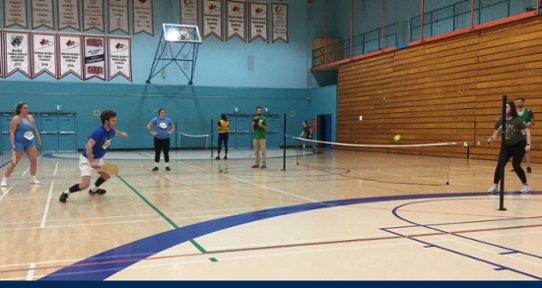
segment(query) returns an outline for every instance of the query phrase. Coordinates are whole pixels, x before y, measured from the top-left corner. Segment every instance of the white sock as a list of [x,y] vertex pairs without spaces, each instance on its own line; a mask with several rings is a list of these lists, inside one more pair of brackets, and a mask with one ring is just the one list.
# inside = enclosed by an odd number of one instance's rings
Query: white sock
[[158,164],[160,163],[156,162],[155,163],[155,167],[158,167]]
[[96,192],[98,189],[98,187],[96,186],[92,187],[91,190],[92,192]]
[[36,176],[34,175],[33,177],[31,174],[31,180],[36,180]]
[[64,193],[69,195],[70,193],[69,188],[62,193]]
[[8,178],[4,176],[2,180],[3,181],[7,181],[8,179]]
[[169,163],[167,161],[165,165],[167,168],[169,165]]

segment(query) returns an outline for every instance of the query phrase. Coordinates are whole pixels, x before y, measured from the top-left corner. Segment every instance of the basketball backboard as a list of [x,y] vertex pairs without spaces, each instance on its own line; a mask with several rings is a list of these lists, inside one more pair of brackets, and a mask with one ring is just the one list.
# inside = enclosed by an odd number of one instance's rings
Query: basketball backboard
[[179,24],[173,24],[163,23],[163,29],[164,41],[169,42],[184,43],[188,43],[201,44],[202,42],[201,35],[198,26],[193,25]]

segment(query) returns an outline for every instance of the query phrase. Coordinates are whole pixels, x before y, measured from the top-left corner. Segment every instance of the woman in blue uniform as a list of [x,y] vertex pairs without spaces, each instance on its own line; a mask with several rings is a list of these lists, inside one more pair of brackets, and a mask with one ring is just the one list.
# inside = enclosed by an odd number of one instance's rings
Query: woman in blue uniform
[[10,124],[10,138],[12,146],[12,150],[16,152],[16,163],[10,162],[7,166],[1,184],[2,187],[7,186],[7,181],[22,156],[23,152],[26,154],[30,162],[30,172],[31,178],[30,183],[38,185],[42,183],[36,179],[37,161],[37,150],[33,141],[35,137],[38,139],[38,146],[41,147],[41,140],[35,124],[33,116],[29,114],[29,106],[25,103],[19,103],[16,107],[14,116]]

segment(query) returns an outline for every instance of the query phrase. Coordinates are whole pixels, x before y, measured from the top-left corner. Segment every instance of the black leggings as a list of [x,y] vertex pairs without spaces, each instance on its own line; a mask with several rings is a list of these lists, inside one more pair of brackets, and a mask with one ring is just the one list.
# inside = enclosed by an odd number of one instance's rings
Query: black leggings
[[228,154],[228,142],[229,136],[228,132],[224,133],[219,133],[218,144],[218,154],[220,154],[221,150],[222,142],[224,142],[224,146],[225,154]]
[[157,164],[160,160],[160,153],[163,148],[165,161],[167,164],[169,161],[170,138],[164,139],[160,139],[154,138],[155,157],[155,161]]
[[[520,179],[523,184],[527,183],[527,180],[524,171],[521,167],[521,162],[525,154],[526,141],[524,140],[512,145],[505,145],[505,166],[513,156],[513,168],[517,175]],[[494,179],[494,183],[497,184],[500,180],[500,166],[501,156],[499,156],[499,162],[495,171]]]

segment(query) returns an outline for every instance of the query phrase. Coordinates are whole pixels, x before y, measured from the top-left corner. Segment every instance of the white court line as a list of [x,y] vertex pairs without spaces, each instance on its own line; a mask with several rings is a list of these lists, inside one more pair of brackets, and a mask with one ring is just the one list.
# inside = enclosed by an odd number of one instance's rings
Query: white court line
[[254,183],[247,181],[245,181],[235,177],[226,175],[222,175],[229,178],[232,178],[239,181],[266,189],[281,193],[287,195],[299,198],[305,200],[313,202],[322,202],[320,201],[319,201],[301,196],[284,191],[277,189]]
[[184,162],[181,162],[181,165],[185,165],[199,169],[205,171],[206,171],[208,170],[197,166],[191,165]]
[[52,175],[56,176],[57,174],[59,162],[57,162],[56,165],[54,172],[54,174]]
[[31,265],[30,263],[28,274],[27,273],[26,281],[32,281],[34,277],[34,270],[35,272],[34,268],[36,267],[36,263],[32,263]]
[[8,195],[6,194],[10,192],[9,191],[16,185],[14,183],[10,188],[6,190],[2,196],[0,196],[0,201],[6,196],[4,195]]
[[[28,168],[27,168],[21,176],[22,177],[29,171],[30,167]],[[40,158],[44,155],[42,154],[37,158],[36,162],[40,160]]]
[[54,185],[54,180],[51,184],[49,194],[47,200],[46,206],[45,209],[41,223],[40,228],[46,227],[45,226],[45,224],[49,208],[51,198]]

